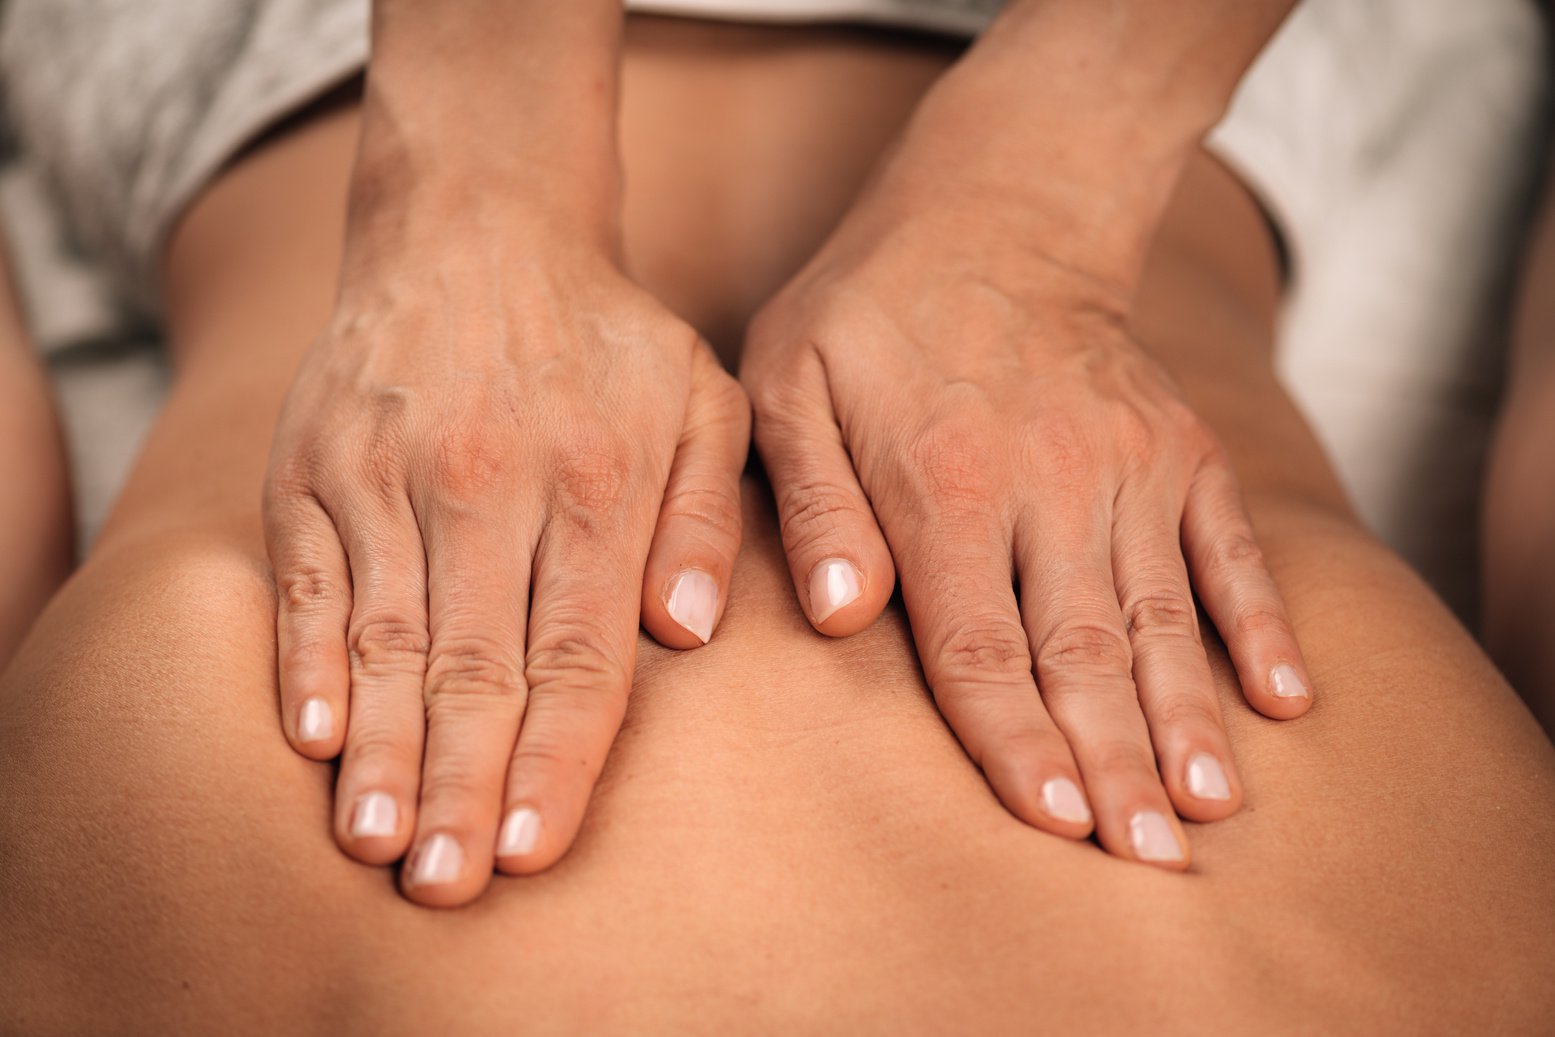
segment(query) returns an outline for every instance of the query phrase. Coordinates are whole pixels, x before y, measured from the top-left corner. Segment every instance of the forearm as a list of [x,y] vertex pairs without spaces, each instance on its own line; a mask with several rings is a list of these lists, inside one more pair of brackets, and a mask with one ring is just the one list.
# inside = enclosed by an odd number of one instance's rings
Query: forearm
[[556,229],[613,250],[617,234],[620,180],[615,138],[620,37],[623,14],[619,0],[473,0],[449,5],[417,0],[375,0],[373,16],[372,53],[365,90],[363,131],[353,179],[352,231],[386,223],[412,248],[446,222],[489,231],[496,214],[507,227]]
[[1133,291],[1144,254],[1178,179],[1201,137],[1219,120],[1246,68],[1293,5],[1291,0],[1192,0],[1167,4],[1144,0],[1092,3],[1069,0],[1026,0],[1012,4],[926,98],[876,187],[908,207],[932,198],[936,207],[953,212],[963,233],[981,223],[998,234],[1020,237],[1126,298]]
[[5,580],[0,585],[0,671],[3,667],[40,610],[67,575],[71,563],[72,533],[64,450],[54,405],[40,364],[30,348],[7,272],[3,254],[0,250],[0,476],[9,491],[0,496],[0,557],[4,557]]
[[1555,448],[1555,292],[1555,180],[1553,176],[1543,215],[1523,277],[1522,297],[1514,331],[1511,384],[1493,450],[1483,512],[1483,635],[1487,648],[1548,730],[1555,730],[1555,567],[1555,492],[1549,480],[1550,451]]

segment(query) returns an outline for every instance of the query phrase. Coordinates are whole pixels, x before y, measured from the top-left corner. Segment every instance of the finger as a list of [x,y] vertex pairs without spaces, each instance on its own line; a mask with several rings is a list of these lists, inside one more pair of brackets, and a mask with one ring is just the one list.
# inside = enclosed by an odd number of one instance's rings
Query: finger
[[930,521],[902,548],[903,596],[927,680],[943,715],[1004,806],[1024,822],[1064,837],[1083,838],[1092,830],[1092,816],[1070,747],[1044,707],[1034,682],[1028,642],[1020,623],[1010,572],[1010,543],[1004,532],[985,523]]
[[[1100,501],[1090,506],[1049,513],[1040,528],[1029,523],[1019,527],[1015,550],[1020,577],[1022,619],[1035,654],[1035,672],[1044,702],[1072,749],[1095,813],[1098,839],[1110,853],[1174,870],[1188,867],[1189,848],[1157,772],[1149,736],[1132,677],[1132,654],[1119,608],[1112,572],[1110,506]],[[1077,492],[1055,494],[1056,500],[1084,501]]]
[[1132,649],[1135,685],[1167,791],[1180,816],[1202,822],[1223,819],[1240,808],[1241,789],[1201,636],[1179,539],[1180,506],[1162,486],[1141,486],[1138,493],[1126,485],[1118,500],[1118,515],[1114,525],[1114,563],[1117,595]]
[[295,750],[314,760],[330,760],[340,753],[345,733],[349,684],[346,630],[352,606],[351,577],[334,523],[311,493],[270,491],[266,493],[265,526],[268,551],[277,586],[278,673],[283,727]]
[[514,750],[525,702],[524,639],[534,534],[508,518],[521,513],[513,494],[484,493],[479,512],[459,503],[455,489],[415,498],[426,544],[431,641],[425,682],[426,746],[414,840],[401,880],[408,898],[432,906],[455,906],[471,901],[485,889],[491,877],[507,767]]
[[422,692],[428,646],[425,559],[420,533],[407,499],[356,493],[350,507],[334,508],[351,568],[355,598],[347,636],[350,656],[351,694],[346,738],[337,785],[335,826],[337,841],[348,854],[366,863],[386,864],[404,855],[413,829],[425,727]]
[[581,825],[590,796],[624,715],[634,662],[639,618],[638,603],[649,538],[632,535],[638,524],[606,525],[605,515],[638,508],[610,508],[579,515],[577,506],[555,510],[536,550],[525,674],[529,697],[508,776],[502,827],[498,839],[498,867],[510,873],[531,873],[549,867],[570,848]]
[[1202,465],[1191,483],[1183,517],[1182,538],[1192,577],[1205,608],[1226,645],[1248,703],[1261,713],[1274,719],[1289,719],[1303,715],[1312,704],[1312,684],[1303,660],[1282,597],[1259,548],[1235,478],[1227,462],[1218,456]]
[[741,536],[740,480],[748,450],[750,430],[749,404],[738,384],[724,372],[705,345],[697,353],[685,426],[672,466],[648,558],[642,592],[641,623],[655,639],[670,648],[694,648],[709,641],[722,613]]
[[879,615],[892,594],[895,576],[891,555],[868,499],[860,485],[831,408],[824,371],[817,359],[809,358],[802,370],[779,389],[762,392],[756,396],[754,439],[774,492],[784,548],[801,605],[816,630],[828,635],[845,636],[866,628]]

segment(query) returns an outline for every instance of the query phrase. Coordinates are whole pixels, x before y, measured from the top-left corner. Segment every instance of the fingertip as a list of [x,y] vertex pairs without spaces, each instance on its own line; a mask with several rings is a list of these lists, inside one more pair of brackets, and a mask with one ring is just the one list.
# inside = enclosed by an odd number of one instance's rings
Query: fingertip
[[313,695],[304,698],[293,712],[289,729],[290,741],[296,751],[309,759],[322,762],[333,759],[341,753],[344,737],[343,725],[340,721],[343,712],[337,709],[323,695]]
[[372,865],[388,865],[404,856],[413,828],[412,812],[394,796],[380,789],[358,794],[341,813],[336,826],[336,842],[346,854],[359,862]]
[[1094,829],[1094,817],[1086,798],[1077,781],[1064,775],[1047,778],[1041,785],[1039,799],[1040,809],[1033,812],[1029,822],[1048,832],[1077,840],[1088,838]]
[[418,905],[437,908],[454,908],[466,905],[479,897],[490,883],[491,867],[481,865],[478,855],[471,853],[456,836],[448,832],[435,832],[422,839],[407,857],[400,874],[400,888],[405,897]]
[[1242,804],[1242,788],[1234,769],[1219,753],[1200,750],[1188,756],[1175,780],[1169,784],[1169,795],[1180,816],[1196,823],[1210,823],[1226,819],[1239,811]]
[[1260,685],[1255,684],[1256,692],[1246,696],[1255,709],[1271,719],[1288,720],[1297,718],[1305,714],[1313,704],[1312,686],[1309,678],[1295,665],[1287,661],[1282,661],[1269,668]]
[[721,616],[724,596],[719,580],[706,568],[687,566],[679,569],[657,584],[645,583],[642,613],[644,628],[661,644],[671,649],[686,650],[700,647],[710,642]]
[[531,875],[545,870],[554,865],[565,853],[571,841],[559,838],[545,823],[544,817],[537,807],[526,804],[511,808],[504,817],[499,833],[496,851],[497,869],[503,873],[516,876]]
[[1128,844],[1133,860],[1169,871],[1185,871],[1191,866],[1191,847],[1178,819],[1169,812],[1151,809],[1141,809],[1130,815],[1127,826]]
[[870,626],[883,610],[894,586],[894,571],[886,568],[883,578],[878,574],[873,578],[866,567],[848,557],[832,556],[821,560],[811,567],[802,591],[807,615],[816,630],[830,637],[847,637]]

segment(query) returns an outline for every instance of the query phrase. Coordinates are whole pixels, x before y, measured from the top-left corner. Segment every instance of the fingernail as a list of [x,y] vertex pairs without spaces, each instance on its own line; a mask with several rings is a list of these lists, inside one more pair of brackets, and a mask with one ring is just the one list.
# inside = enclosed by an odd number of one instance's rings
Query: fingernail
[[538,843],[542,826],[541,817],[537,811],[529,807],[520,807],[511,812],[504,823],[500,835],[498,849],[498,856],[520,856],[530,853]]
[[438,832],[421,844],[412,856],[410,863],[410,883],[414,885],[445,884],[456,880],[459,876],[463,861],[463,852],[458,842],[450,835]]
[[397,827],[397,804],[391,796],[382,792],[370,792],[358,798],[354,808],[351,824],[351,834],[357,838],[393,836]]
[[304,701],[299,713],[297,735],[299,742],[312,742],[325,740],[331,737],[334,731],[333,714],[327,702],[319,697],[310,697]]
[[837,611],[856,600],[862,592],[862,573],[852,562],[841,558],[824,559],[813,569],[809,579],[809,595],[813,622],[822,623]]
[[718,598],[718,584],[710,574],[696,569],[687,569],[675,576],[670,583],[664,598],[668,613],[677,623],[697,637],[704,645],[710,640],[715,622]]
[[1186,776],[1189,792],[1198,799],[1226,801],[1232,797],[1229,783],[1223,768],[1217,759],[1206,753],[1198,753],[1189,758]]
[[1133,816],[1129,823],[1129,837],[1136,856],[1140,861],[1155,862],[1177,862],[1184,859],[1182,849],[1168,820],[1160,813],[1152,811],[1141,811]]
[[1282,662],[1274,667],[1271,674],[1271,691],[1273,696],[1281,698],[1307,698],[1311,694],[1292,665]]
[[1081,823],[1088,823],[1092,816],[1082,792],[1074,782],[1064,777],[1054,777],[1045,782],[1040,790],[1044,810],[1051,816],[1060,820]]

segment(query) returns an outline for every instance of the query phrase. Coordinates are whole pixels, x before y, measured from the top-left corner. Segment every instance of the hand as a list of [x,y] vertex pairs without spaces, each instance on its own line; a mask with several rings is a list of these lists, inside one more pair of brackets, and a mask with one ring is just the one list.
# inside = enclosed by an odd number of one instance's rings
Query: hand
[[748,448],[749,414],[744,394],[695,334],[604,260],[572,246],[514,233],[525,253],[508,256],[484,234],[472,247],[421,250],[415,267],[348,271],[337,315],[304,362],[280,421],[265,497],[265,525],[279,593],[279,664],[284,726],[297,751],[319,761],[341,754],[334,828],[340,847],[362,862],[386,865],[410,853],[401,878],[407,897],[432,906],[463,903],[480,894],[493,870],[530,873],[555,863],[572,842],[627,703],[639,621],[668,647],[693,648],[709,640],[721,614],[740,537],[739,477]]
[[870,625],[891,595],[896,572],[928,683],[943,714],[1008,810],[1033,826],[1078,839],[1095,829],[1103,846],[1117,855],[1175,868],[1187,867],[1189,850],[1175,815],[1210,822],[1238,810],[1241,789],[1203,650],[1190,580],[1229,647],[1248,703],[1271,718],[1297,717],[1310,705],[1310,687],[1279,593],[1263,563],[1225,456],[1158,366],[1130,339],[1123,311],[1090,280],[993,234],[973,241],[967,225],[923,217],[859,218],[857,209],[819,256],[757,316],[749,335],[741,373],[755,407],[755,441],[775,490],[784,544],[801,605],[819,632],[842,637]]

